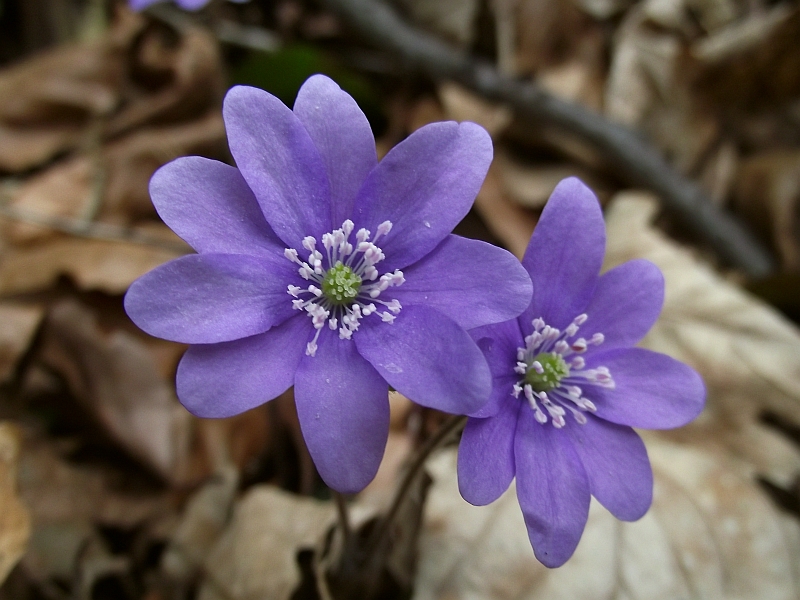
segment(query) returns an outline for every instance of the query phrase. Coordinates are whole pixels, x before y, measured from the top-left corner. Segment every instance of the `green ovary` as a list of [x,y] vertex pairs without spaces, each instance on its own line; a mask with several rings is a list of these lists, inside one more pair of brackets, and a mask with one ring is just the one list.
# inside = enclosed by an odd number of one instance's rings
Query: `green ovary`
[[[529,363],[528,369],[525,376],[525,383],[531,385],[532,389],[537,392],[546,392],[559,386],[562,379],[569,376],[570,372],[569,367],[561,355],[547,352],[536,355]],[[537,361],[542,365],[543,372],[539,373],[534,369],[530,365]]]
[[361,277],[355,273],[349,266],[345,266],[341,262],[337,262],[334,267],[328,270],[324,277],[322,284],[322,291],[324,295],[329,301],[335,305],[345,305],[350,303],[357,297],[361,287],[362,281]]

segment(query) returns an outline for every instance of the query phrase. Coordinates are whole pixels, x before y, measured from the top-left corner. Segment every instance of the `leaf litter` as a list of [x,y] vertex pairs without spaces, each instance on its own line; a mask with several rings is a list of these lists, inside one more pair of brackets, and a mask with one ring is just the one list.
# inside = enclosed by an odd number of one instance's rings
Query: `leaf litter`
[[[190,249],[159,222],[148,199],[147,180],[160,164],[189,153],[229,161],[218,105],[244,50],[221,46],[201,23],[207,18],[278,28],[284,42],[335,43],[346,49],[335,57],[379,91],[386,124],[375,126],[381,154],[426,122],[449,118],[478,121],[493,134],[496,160],[461,233],[499,243],[521,255],[549,191],[559,178],[576,174],[592,185],[606,206],[609,235],[608,267],[634,257],[649,258],[663,269],[668,286],[664,314],[643,344],[695,365],[709,385],[708,408],[697,422],[682,430],[645,435],[657,480],[653,508],[639,523],[619,523],[596,503],[577,554],[560,570],[548,571],[534,561],[512,490],[488,508],[471,507],[456,492],[453,448],[437,455],[428,468],[434,480],[425,505],[416,566],[399,565],[414,577],[414,598],[795,598],[800,596],[800,434],[800,338],[795,324],[743,290],[739,275],[717,271],[701,241],[691,238],[644,193],[623,189],[594,149],[557,130],[520,123],[509,109],[477,97],[452,84],[399,75],[379,57],[364,51],[331,16],[299,0],[290,0],[274,10],[220,3],[221,13],[167,23],[114,7],[107,30],[91,42],[62,45],[0,67],[0,203],[0,420],[0,583],[0,598],[68,597],[105,598],[290,598],[308,573],[301,550],[322,549],[336,515],[302,442],[291,393],[242,416],[212,424],[187,415],[174,397],[174,371],[183,347],[145,337],[130,326],[121,310],[121,295],[137,276]],[[402,0],[407,16],[468,51],[495,57],[504,73],[537,80],[552,93],[640,130],[681,171],[700,182],[716,203],[734,212],[776,252],[783,272],[769,285],[782,287],[798,271],[798,155],[800,124],[796,5],[724,0],[622,0],[457,2],[450,11],[429,0]],[[362,525],[386,505],[404,461],[439,418],[392,395],[392,428],[383,466],[375,482],[350,505]],[[782,306],[800,312],[796,296]]]

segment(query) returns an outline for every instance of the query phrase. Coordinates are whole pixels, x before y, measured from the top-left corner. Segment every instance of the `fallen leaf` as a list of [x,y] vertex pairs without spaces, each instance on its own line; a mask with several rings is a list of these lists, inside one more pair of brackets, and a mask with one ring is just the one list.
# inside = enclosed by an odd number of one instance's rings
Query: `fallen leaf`
[[0,585],[4,581],[11,570],[23,555],[27,546],[31,528],[31,522],[29,512],[19,498],[17,488],[17,476],[20,451],[20,433],[16,427],[8,422],[0,422],[0,508],[0,577]]
[[0,382],[4,382],[12,375],[20,357],[29,347],[44,315],[44,309],[40,306],[31,306],[8,302],[0,302]]
[[129,452],[167,480],[179,480],[187,464],[192,432],[192,418],[177,401],[171,382],[161,377],[147,347],[133,335],[121,330],[115,330],[109,333],[102,331],[91,311],[72,300],[58,302],[51,310],[42,334],[42,347],[38,356],[39,360],[64,377],[72,393],[98,421],[110,435]]
[[[186,253],[157,246],[119,241],[108,241],[59,236],[28,247],[11,247],[5,250],[0,260],[0,294],[10,295],[43,290],[52,286],[62,274],[71,277],[81,289],[100,290],[113,294],[123,294],[136,278],[165,262]],[[169,244],[168,239],[172,239],[172,246],[184,245],[164,226],[160,226],[157,231],[165,235],[164,247]]]

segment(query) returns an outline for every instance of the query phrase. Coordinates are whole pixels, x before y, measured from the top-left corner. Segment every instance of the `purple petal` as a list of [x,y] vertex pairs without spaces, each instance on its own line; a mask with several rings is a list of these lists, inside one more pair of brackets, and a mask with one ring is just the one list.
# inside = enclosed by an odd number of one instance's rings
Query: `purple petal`
[[367,176],[377,163],[376,147],[371,128],[364,114],[350,95],[340,89],[334,81],[323,75],[315,75],[308,79],[299,90],[293,110],[308,132],[324,162],[331,190],[331,207],[333,228],[339,227],[347,219],[351,217],[356,196]]
[[433,307],[454,320],[466,330],[484,325],[506,321],[519,315],[529,304],[532,292],[530,277],[515,257],[505,250],[484,242],[449,235],[436,249],[423,259],[404,270],[406,282],[392,293],[404,305],[423,304]]
[[418,130],[392,149],[369,175],[357,197],[354,212],[356,224],[374,231],[381,222],[391,220],[394,229],[378,243],[387,257],[381,266],[386,270],[407,267],[433,250],[467,214],[480,188],[492,158],[492,145],[490,135],[481,127],[473,123],[440,122],[428,125]]
[[383,323],[376,315],[364,320],[361,329],[353,336],[359,351],[391,386],[418,404],[455,414],[469,414],[479,409],[488,401],[491,390],[491,374],[481,351],[467,333],[452,320],[434,309],[424,306],[409,306],[403,308],[393,324]]
[[546,566],[551,568],[561,566],[572,556],[582,535],[588,516],[590,501],[589,482],[583,466],[567,434],[548,423],[543,426],[534,420],[532,411],[522,409],[518,421],[514,450],[516,464],[517,494],[536,558]]
[[458,450],[458,484],[461,495],[469,503],[480,506],[488,504],[496,500],[507,490],[515,474],[514,443],[518,415],[521,402],[511,396],[509,400],[495,416],[483,419],[470,418],[464,430]]
[[388,386],[374,368],[358,354],[355,344],[350,340],[341,340],[326,327],[321,330],[315,357],[303,356],[295,380],[295,396],[298,415],[303,435],[318,471],[328,486],[343,493],[355,493],[361,490],[374,478],[383,455],[388,434],[389,420]]
[[542,213],[522,261],[532,278],[534,291],[532,304],[520,317],[521,326],[527,335],[532,320],[541,316],[547,324],[562,330],[577,316],[582,313],[592,297],[605,252],[605,230],[601,208],[593,192],[577,178],[571,177],[560,182],[554,190]]
[[177,393],[183,405],[194,415],[205,418],[224,418],[244,412],[274,398],[285,391],[294,383],[295,373],[313,330],[310,319],[299,314],[264,333],[234,341],[190,346],[179,364],[176,377]]
[[154,4],[165,1],[166,0],[129,0],[129,5],[132,10],[136,11],[140,11]]
[[264,218],[255,197],[237,169],[220,162],[197,156],[180,158],[161,167],[153,176],[150,182],[150,193],[156,209],[166,224],[198,252],[240,254],[282,254],[285,246],[276,236]]
[[583,386],[585,396],[594,402],[597,407],[597,417],[619,424],[648,429],[667,429],[682,426],[694,419],[703,409],[705,397],[705,386],[700,376],[690,367],[666,355],[639,348],[628,348],[594,353],[587,357],[587,368],[607,366],[615,383],[614,390],[592,385]]
[[177,0],[178,5],[185,10],[189,10],[193,11],[198,10],[206,5],[211,0]]
[[499,411],[501,406],[512,396],[513,386],[521,377],[512,371],[517,361],[516,355],[518,348],[524,346],[523,337],[516,318],[505,322],[473,329],[469,332],[471,336],[478,344],[486,359],[492,374],[492,391],[489,401],[481,408],[469,416],[483,418],[493,416]]
[[571,436],[574,447],[584,466],[592,495],[617,518],[626,521],[633,521],[642,517],[650,507],[653,490],[653,476],[645,445],[636,432],[631,428],[604,421],[587,414],[587,424],[581,425],[570,421],[563,430]]
[[632,346],[639,342],[654,324],[662,308],[664,295],[664,278],[659,268],[651,262],[640,259],[627,262],[609,271],[600,277],[593,297],[585,311],[589,317],[579,334],[589,340],[594,333],[601,333],[606,337],[601,349],[607,349]]
[[153,336],[184,343],[213,343],[238,339],[261,333],[293,315],[291,298],[287,293],[287,284],[299,278],[288,260],[283,257],[260,257],[224,254],[187,255],[166,263],[140,277],[130,287],[125,297],[125,310],[137,326]]
[[306,129],[294,113],[278,99],[265,91],[251,87],[235,86],[227,94],[222,108],[231,152],[242,175],[255,195],[267,220],[277,235],[291,248],[302,248],[302,238],[311,235],[320,240],[322,234],[331,230],[330,190],[323,161]]

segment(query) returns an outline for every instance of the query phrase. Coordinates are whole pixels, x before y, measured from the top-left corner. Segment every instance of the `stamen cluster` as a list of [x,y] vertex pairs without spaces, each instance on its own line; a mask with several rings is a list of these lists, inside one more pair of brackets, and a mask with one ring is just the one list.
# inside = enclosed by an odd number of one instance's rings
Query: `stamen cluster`
[[568,409],[579,424],[586,424],[586,418],[582,412],[596,412],[596,407],[592,401],[583,396],[584,392],[580,385],[595,385],[612,389],[616,386],[607,367],[602,366],[585,370],[585,359],[581,355],[591,346],[598,346],[604,342],[603,333],[596,333],[588,340],[582,337],[569,341],[576,336],[581,325],[588,319],[588,315],[580,314],[563,332],[548,325],[540,317],[531,321],[534,331],[524,338],[525,346],[517,349],[517,361],[514,371],[523,376],[513,387],[513,394],[516,399],[523,394],[533,410],[535,418],[541,425],[547,423],[549,416],[555,428],[562,428],[566,423],[564,417]]
[[[316,353],[319,334],[326,321],[331,330],[338,330],[340,339],[350,339],[359,326],[360,319],[375,313],[379,314],[383,322],[392,323],[402,307],[398,299],[382,300],[378,297],[389,287],[402,285],[405,281],[402,271],[398,270],[380,275],[376,265],[386,257],[376,242],[391,231],[392,223],[387,220],[379,225],[374,239],[370,242],[371,232],[363,227],[355,233],[355,245],[349,241],[355,226],[350,219],[344,221],[342,227],[322,236],[322,244],[324,253],[317,249],[317,241],[312,235],[303,238],[303,247],[309,252],[307,261],[302,261],[296,249],[285,248],[284,256],[299,266],[298,272],[303,279],[312,282],[305,288],[293,285],[288,285],[288,293],[296,299],[291,302],[296,310],[306,310],[316,330],[315,338],[307,344],[306,354],[312,356]],[[381,313],[375,303],[382,305],[386,308]]]

